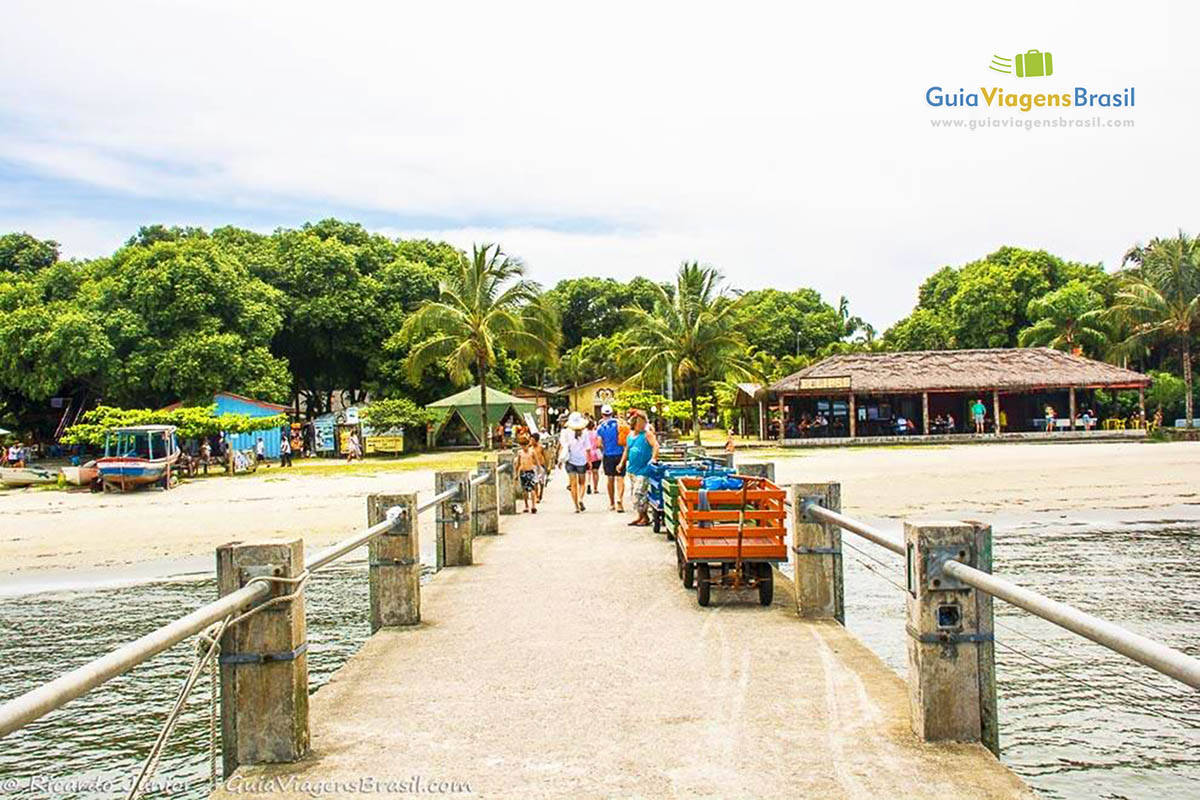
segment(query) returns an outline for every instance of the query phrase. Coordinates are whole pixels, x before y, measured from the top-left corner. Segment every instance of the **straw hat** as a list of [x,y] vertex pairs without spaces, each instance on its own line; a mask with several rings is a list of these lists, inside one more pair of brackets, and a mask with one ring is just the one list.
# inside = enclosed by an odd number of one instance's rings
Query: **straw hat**
[[587,420],[578,412],[572,412],[569,417],[566,424],[567,427],[574,430],[581,430],[587,427]]

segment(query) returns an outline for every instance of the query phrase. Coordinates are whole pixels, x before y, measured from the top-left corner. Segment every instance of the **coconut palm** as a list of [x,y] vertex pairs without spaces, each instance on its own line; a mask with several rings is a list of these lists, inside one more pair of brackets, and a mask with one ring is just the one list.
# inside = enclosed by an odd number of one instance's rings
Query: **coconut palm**
[[632,374],[626,383],[637,385],[671,371],[680,385],[689,388],[694,441],[700,443],[699,410],[698,404],[702,388],[712,381],[745,378],[753,375],[748,344],[736,317],[742,300],[726,292],[722,274],[713,267],[684,262],[679,269],[673,291],[655,283],[656,296],[652,311],[634,306],[624,310],[631,324],[626,335],[627,347],[624,356]]
[[1103,297],[1081,281],[1073,281],[1054,291],[1030,301],[1026,314],[1034,323],[1019,333],[1018,342],[1022,347],[1042,346],[1069,352],[1086,351],[1092,354],[1102,354],[1109,341]]
[[543,300],[539,285],[526,279],[521,261],[504,254],[499,245],[475,245],[470,259],[463,254],[440,283],[438,299],[424,302],[406,321],[400,334],[412,347],[406,364],[415,380],[427,366],[437,363],[444,364],[455,384],[466,385],[474,378],[479,383],[482,418],[482,449],[490,449],[491,443],[487,402],[487,378],[500,350],[514,351],[518,356],[538,356],[553,361],[561,335],[556,313]]
[[1129,335],[1122,345],[1128,349],[1163,341],[1176,345],[1179,349],[1186,392],[1185,397],[1187,425],[1192,427],[1193,409],[1193,394],[1191,352],[1191,337],[1200,323],[1200,241],[1181,232],[1176,237],[1151,240],[1147,245],[1134,247],[1126,254],[1124,262],[1133,266],[1120,274],[1120,282],[1111,309],[1113,315],[1128,326]]

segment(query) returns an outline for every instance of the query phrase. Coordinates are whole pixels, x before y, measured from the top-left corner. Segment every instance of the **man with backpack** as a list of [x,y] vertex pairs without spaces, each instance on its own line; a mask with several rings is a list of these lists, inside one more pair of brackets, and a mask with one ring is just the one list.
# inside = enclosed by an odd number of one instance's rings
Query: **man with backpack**
[[611,405],[605,404],[601,408],[602,419],[596,428],[596,434],[602,444],[602,459],[610,503],[610,509],[623,513],[624,478],[625,470],[621,463],[630,429],[626,423],[615,416]]

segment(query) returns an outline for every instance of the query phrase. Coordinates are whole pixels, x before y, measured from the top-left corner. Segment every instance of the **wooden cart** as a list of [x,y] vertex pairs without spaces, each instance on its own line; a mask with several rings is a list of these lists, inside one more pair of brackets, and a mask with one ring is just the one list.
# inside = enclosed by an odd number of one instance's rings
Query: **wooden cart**
[[773,564],[787,561],[785,491],[765,478],[735,475],[742,485],[736,489],[704,489],[704,478],[682,477],[677,480],[679,525],[676,543],[679,576],[687,588],[696,587],[699,605],[708,606],[713,587],[732,590],[758,588],[760,605],[770,605],[773,599]]

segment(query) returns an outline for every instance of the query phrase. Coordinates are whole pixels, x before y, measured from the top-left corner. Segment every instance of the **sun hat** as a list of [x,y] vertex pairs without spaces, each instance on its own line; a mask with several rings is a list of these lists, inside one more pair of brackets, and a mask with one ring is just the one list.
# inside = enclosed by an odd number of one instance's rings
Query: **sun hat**
[[581,430],[587,427],[587,420],[578,412],[572,412],[567,421],[566,426],[574,430]]
[[608,404],[604,404],[601,408],[601,414],[604,416],[612,416],[613,412],[612,406]]

